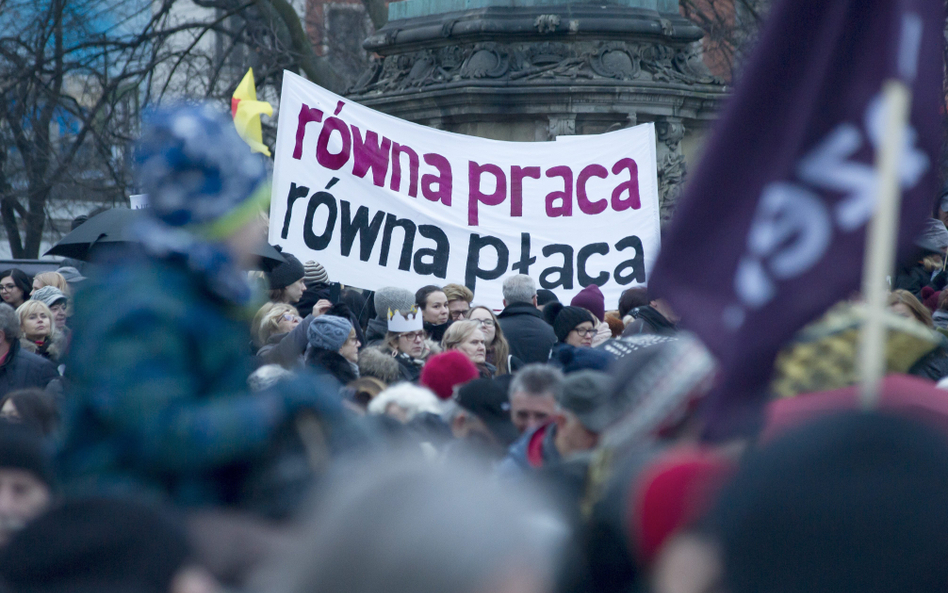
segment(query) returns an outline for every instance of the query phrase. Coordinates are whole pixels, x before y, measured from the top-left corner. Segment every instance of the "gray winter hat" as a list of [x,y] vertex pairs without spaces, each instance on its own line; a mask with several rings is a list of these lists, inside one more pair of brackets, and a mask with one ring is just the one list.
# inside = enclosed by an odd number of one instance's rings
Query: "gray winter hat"
[[584,427],[597,434],[602,432],[617,419],[612,417],[612,411],[609,402],[612,380],[610,376],[600,371],[584,370],[567,375],[563,381],[558,403],[562,407],[575,414]]
[[69,266],[58,268],[56,271],[63,276],[67,283],[71,284],[87,280],[75,267]]
[[48,308],[61,301],[67,302],[68,298],[59,288],[52,286],[45,286],[32,293],[31,300],[36,300],[44,303]]
[[940,220],[936,219],[928,219],[922,231],[915,241],[915,245],[927,252],[940,253],[944,253],[948,245],[948,230]]
[[344,344],[348,338],[353,328],[350,322],[344,318],[326,314],[314,318],[307,330],[307,337],[310,347],[333,351],[338,351]]
[[375,292],[374,299],[376,314],[376,318],[387,321],[387,313],[389,309],[406,313],[415,305],[415,294],[406,289],[394,287],[383,287]]

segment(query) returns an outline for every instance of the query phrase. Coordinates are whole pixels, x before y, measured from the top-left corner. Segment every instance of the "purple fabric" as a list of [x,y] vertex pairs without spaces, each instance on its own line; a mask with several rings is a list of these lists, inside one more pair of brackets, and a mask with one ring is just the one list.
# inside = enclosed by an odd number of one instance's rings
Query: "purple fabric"
[[605,303],[604,296],[599,287],[595,284],[591,284],[583,289],[571,300],[570,305],[584,308],[591,312],[600,322],[604,320],[605,310]]
[[682,316],[682,325],[696,332],[720,361],[722,383],[710,400],[708,437],[727,436],[759,416],[776,352],[798,329],[861,286],[866,223],[874,208],[875,140],[881,135],[878,102],[884,81],[896,77],[909,84],[913,93],[909,150],[903,155],[899,258],[911,256],[912,244],[938,195],[936,172],[941,141],[943,0],[778,0],[762,33],[760,43],[711,138],[668,231],[650,283]]

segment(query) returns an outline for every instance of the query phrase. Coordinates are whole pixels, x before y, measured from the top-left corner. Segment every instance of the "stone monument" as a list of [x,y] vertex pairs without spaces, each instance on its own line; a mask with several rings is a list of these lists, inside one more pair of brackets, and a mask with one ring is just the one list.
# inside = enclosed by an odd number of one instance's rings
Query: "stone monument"
[[602,133],[645,122],[655,122],[658,145],[659,185],[663,224],[671,217],[686,169],[681,146],[687,131],[701,131],[714,117],[726,91],[723,81],[711,75],[702,60],[700,41],[704,33],[692,22],[678,14],[678,0],[616,0],[611,3],[564,3],[560,0],[403,0],[389,4],[389,22],[365,41],[364,48],[376,54],[365,72],[347,93],[353,100],[400,118],[448,131],[504,140],[547,141],[561,135]]

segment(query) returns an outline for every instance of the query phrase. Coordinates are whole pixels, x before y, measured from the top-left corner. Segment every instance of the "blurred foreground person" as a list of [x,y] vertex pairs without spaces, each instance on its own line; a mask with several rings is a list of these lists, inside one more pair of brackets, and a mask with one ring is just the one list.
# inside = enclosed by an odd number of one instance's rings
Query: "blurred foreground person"
[[[66,491],[87,493],[143,491],[187,507],[230,507],[278,518],[293,511],[292,495],[306,488],[288,488],[276,470],[288,449],[295,452],[301,417],[331,424],[343,418],[338,396],[303,378],[282,382],[270,390],[250,394],[246,382],[253,367],[246,347],[247,323],[254,310],[244,268],[253,261],[253,248],[263,240],[260,210],[268,200],[269,189],[263,164],[238,137],[231,121],[205,105],[158,112],[145,125],[136,154],[140,184],[152,204],[137,230],[142,246],[119,260],[105,264],[85,281],[75,305],[73,343],[67,365],[75,386],[63,410],[63,435],[59,461]],[[302,459],[292,465],[306,467],[305,455],[286,455]]]
[[196,564],[183,526],[171,515],[133,500],[100,498],[69,501],[40,517],[20,533],[0,554],[0,577],[9,593],[182,593],[212,593],[221,590],[208,572]]
[[41,436],[29,426],[12,423],[5,419],[0,421],[0,545],[6,545],[14,534],[23,528],[27,523],[46,511],[53,499],[54,478],[50,459]]
[[725,590],[734,593],[777,591],[784,593],[881,593],[943,591],[948,587],[948,465],[948,442],[943,434],[920,422],[874,413],[849,413],[815,421],[778,439],[750,457],[722,493],[713,523],[719,538],[723,563]]
[[342,475],[322,496],[301,538],[270,572],[262,576],[259,589],[274,593],[543,593],[551,590],[551,574],[564,533],[559,517],[545,510],[542,496],[518,485],[500,484],[460,460],[448,466],[420,463],[416,456],[404,451]]

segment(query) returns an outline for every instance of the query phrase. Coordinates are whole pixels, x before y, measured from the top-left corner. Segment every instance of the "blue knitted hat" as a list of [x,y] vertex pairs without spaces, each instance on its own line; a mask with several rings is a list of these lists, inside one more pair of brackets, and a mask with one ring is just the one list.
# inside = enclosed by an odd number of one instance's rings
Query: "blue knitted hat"
[[345,318],[325,314],[313,319],[307,330],[307,338],[310,346],[337,352],[344,344],[348,338],[353,328],[350,322]]
[[208,105],[201,104],[158,110],[145,120],[142,135],[134,153],[141,189],[148,194],[148,202],[153,215],[169,226],[204,225],[218,227],[212,235],[227,236],[252,217],[270,198],[266,171],[262,161],[238,135],[232,121]]

